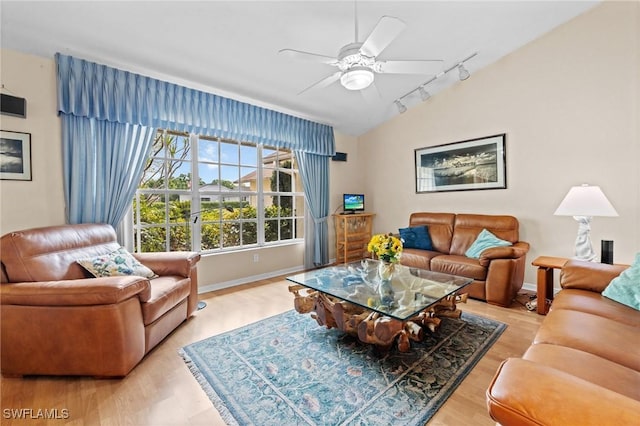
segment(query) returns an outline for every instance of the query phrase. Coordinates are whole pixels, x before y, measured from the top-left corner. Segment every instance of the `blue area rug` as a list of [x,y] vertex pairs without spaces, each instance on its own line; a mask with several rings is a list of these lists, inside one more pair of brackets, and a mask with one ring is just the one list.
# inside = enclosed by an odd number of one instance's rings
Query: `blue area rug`
[[319,326],[309,315],[302,315],[292,310],[244,327],[191,344],[180,350],[180,354],[226,423],[232,425],[422,425],[430,419],[507,327],[501,323],[464,312],[461,319],[444,318],[436,334],[425,333],[425,340],[419,343],[413,342],[411,353],[400,353],[395,348],[384,354],[337,330]]

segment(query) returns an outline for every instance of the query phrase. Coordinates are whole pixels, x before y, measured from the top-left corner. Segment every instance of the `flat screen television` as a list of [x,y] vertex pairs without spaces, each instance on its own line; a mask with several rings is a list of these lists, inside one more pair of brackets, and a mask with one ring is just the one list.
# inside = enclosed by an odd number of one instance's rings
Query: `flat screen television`
[[365,207],[365,198],[364,194],[343,194],[343,210],[345,214],[347,214],[364,211]]

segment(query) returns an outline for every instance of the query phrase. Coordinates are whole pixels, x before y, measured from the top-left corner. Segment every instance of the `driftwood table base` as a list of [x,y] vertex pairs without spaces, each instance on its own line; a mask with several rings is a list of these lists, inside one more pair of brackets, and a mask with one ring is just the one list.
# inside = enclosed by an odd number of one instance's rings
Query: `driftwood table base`
[[291,285],[288,290],[295,295],[294,306],[297,312],[303,314],[309,313],[320,325],[329,328],[336,328],[344,332],[357,337],[362,342],[375,345],[387,351],[396,342],[399,352],[408,352],[410,348],[410,341],[422,341],[425,329],[433,333],[439,327],[442,317],[460,318],[462,312],[456,307],[456,303],[466,303],[467,294],[457,295],[450,295],[411,318],[401,321],[336,298],[316,290],[310,289],[301,285]]

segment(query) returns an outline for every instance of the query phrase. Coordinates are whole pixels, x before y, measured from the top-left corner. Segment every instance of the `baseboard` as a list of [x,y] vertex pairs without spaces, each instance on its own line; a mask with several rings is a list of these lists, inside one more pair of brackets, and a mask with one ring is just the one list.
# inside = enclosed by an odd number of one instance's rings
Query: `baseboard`
[[537,288],[536,284],[535,284],[524,282],[522,287],[522,291],[523,290],[530,292],[537,293]]
[[[528,283],[524,282],[526,283],[523,283],[522,290],[528,291],[530,292],[537,293],[537,286],[536,284]],[[554,287],[553,290],[554,295],[558,293],[561,289],[561,288]]]
[[304,265],[294,267],[270,272],[267,273],[251,276],[229,281],[199,286],[198,293],[201,294],[213,291],[220,290],[254,282],[284,275],[296,273],[304,271]]

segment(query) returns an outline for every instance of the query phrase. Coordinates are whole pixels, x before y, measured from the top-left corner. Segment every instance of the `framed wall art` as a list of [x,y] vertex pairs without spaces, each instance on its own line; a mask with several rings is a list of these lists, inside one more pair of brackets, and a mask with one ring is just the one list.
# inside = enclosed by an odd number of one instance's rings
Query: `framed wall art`
[[31,134],[1,130],[0,133],[0,179],[7,180],[19,180],[32,181],[31,166]]
[[506,133],[491,136],[417,149],[415,151],[416,193],[450,191],[493,189],[506,189],[506,164],[505,141]]

